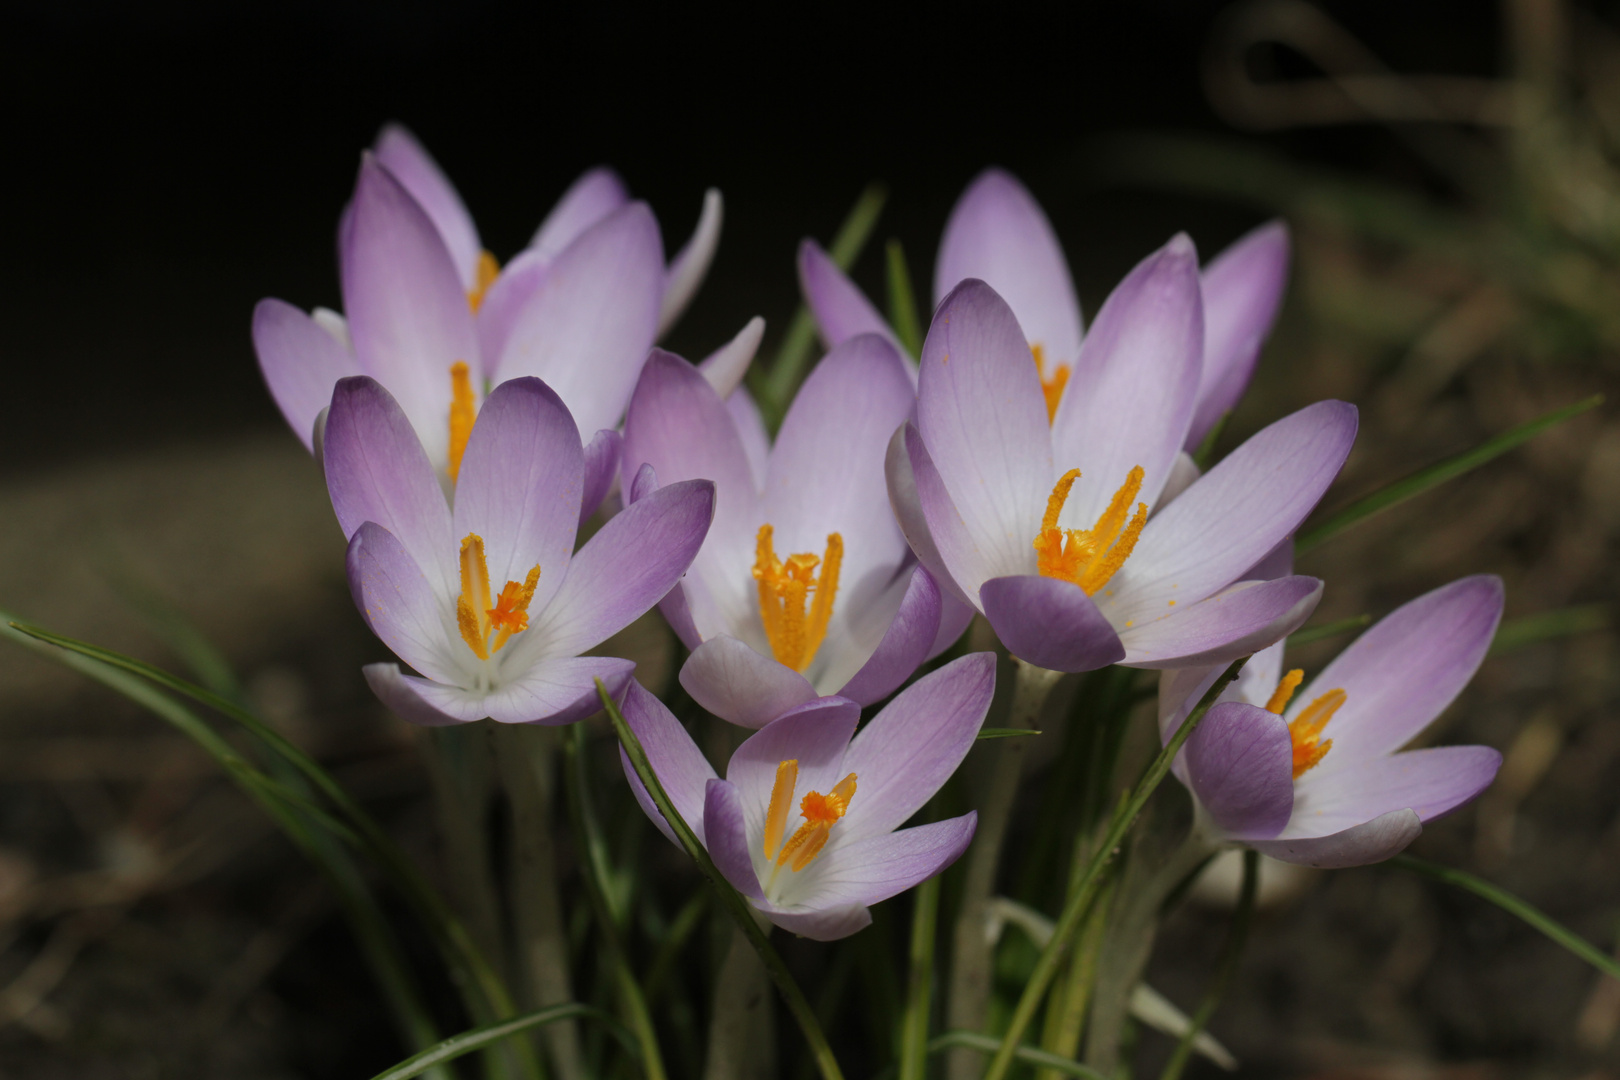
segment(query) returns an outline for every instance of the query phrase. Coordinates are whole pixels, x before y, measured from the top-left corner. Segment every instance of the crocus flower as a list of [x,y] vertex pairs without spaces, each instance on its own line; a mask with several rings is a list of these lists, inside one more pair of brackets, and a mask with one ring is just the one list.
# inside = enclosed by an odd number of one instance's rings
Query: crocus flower
[[[961,195],[947,222],[935,266],[934,297],[936,305],[961,281],[979,278],[996,290],[1010,306],[1024,332],[1047,399],[1049,414],[1054,413],[1080,354],[1084,328],[1082,314],[1064,255],[1046,215],[1026,188],[1005,170],[990,168],[981,173]],[[1193,419],[1186,433],[1185,449],[1194,449],[1243,394],[1278,307],[1288,272],[1289,242],[1286,225],[1273,221],[1240,238],[1205,267],[1200,277],[1204,315],[1203,363]],[[893,332],[871,303],[816,243],[807,240],[800,246],[799,267],[802,290],[829,346],[859,332],[877,332],[893,338]]]
[[[695,833],[727,880],[773,923],[799,935],[823,941],[849,936],[871,922],[868,906],[905,890],[948,867],[970,844],[977,813],[899,830],[944,785],[968,752],[989,708],[994,686],[994,655],[980,652],[956,660],[909,686],[856,734],[861,707],[841,697],[823,698],[793,709],[744,741],[731,757],[722,781],[684,728],[662,703],[633,680],[627,686],[622,710],[675,809]],[[676,837],[621,754],[629,780],[646,814],[673,841]]]
[[923,348],[916,422],[897,432],[888,457],[891,493],[901,525],[921,561],[947,589],[982,612],[1011,652],[1041,668],[1081,672],[1113,663],[1155,668],[1218,662],[1253,652],[1297,627],[1318,602],[1320,581],[1296,575],[1258,583],[1239,579],[1298,526],[1337,474],[1355,437],[1356,411],[1348,403],[1320,402],[1272,424],[1167,501],[1191,476],[1175,476],[1200,384],[1203,332],[1196,256],[1190,241],[1180,235],[1132,271],[1107,300],[1084,343],[1052,420],[1019,323],[1001,297],[977,279],[962,283],[940,304]]
[[928,655],[939,625],[940,592],[930,576],[916,565],[889,508],[884,476],[885,444],[914,406],[912,386],[898,352],[879,336],[855,337],[832,352],[807,377],[768,452],[746,396],[729,406],[693,367],[668,353],[654,352],[644,369],[627,413],[621,486],[635,500],[651,483],[710,478],[717,488],[716,520],[691,570],[661,606],[670,623],[692,652],[679,677],[695,700],[723,719],[754,728],[823,694],[837,693],[865,705],[892,693]]
[[339,225],[340,272],[345,314],[317,311],[313,317],[280,300],[263,300],[255,310],[253,335],[262,370],[279,407],[308,447],[315,448],[317,423],[338,378],[366,373],[388,387],[412,422],[447,487],[453,483],[486,387],[503,380],[530,375],[543,378],[561,396],[588,438],[586,515],[599,503],[618,464],[616,426],[669,298],[690,296],[712,253],[718,227],[718,201],[676,264],[666,271],[657,224],[646,204],[629,202],[618,179],[604,169],[589,173],[574,186],[543,223],[531,246],[501,271],[485,251],[459,197],[435,164],[402,128],[389,127],[362,162],[354,196]]
[[714,509],[714,485],[698,480],[664,487],[608,521],[578,552],[574,551],[585,465],[577,431],[561,399],[537,378],[510,379],[491,392],[467,444],[452,510],[441,491],[433,465],[402,408],[379,382],[363,375],[338,382],[326,427],[324,466],[334,508],[349,543],[346,568],[358,608],[385,645],[421,675],[404,675],[393,662],[368,665],[364,675],[382,701],[410,723],[437,725],[475,721],[567,723],[598,708],[594,679],[621,689],[635,665],[624,659],[580,656],[652,607],[684,572],[700,545]]
[[[1492,782],[1502,761],[1498,751],[1484,746],[1452,746],[1400,751],[1453,701],[1484,659],[1504,607],[1502,585],[1495,576],[1464,577],[1409,602],[1377,623],[1322,670],[1306,693],[1296,694],[1304,672],[1282,672],[1282,642],[1255,655],[1186,743],[1173,769],[1195,796],[1204,826],[1215,840],[1241,843],[1278,859],[1318,867],[1345,867],[1380,861],[1404,849],[1421,831],[1422,825],[1467,803]],[[1168,741],[1218,674],[1218,669],[1181,669],[1161,676],[1161,734]]]

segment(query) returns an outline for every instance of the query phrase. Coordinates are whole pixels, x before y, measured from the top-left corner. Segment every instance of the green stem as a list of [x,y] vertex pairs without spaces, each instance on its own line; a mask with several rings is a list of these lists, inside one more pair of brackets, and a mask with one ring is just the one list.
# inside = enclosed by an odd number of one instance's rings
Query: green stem
[[409,1080],[433,1068],[534,1027],[575,1018],[593,1019],[600,1023],[633,1054],[638,1049],[634,1038],[613,1018],[601,1010],[588,1005],[566,1003],[513,1017],[468,1031],[448,1039],[376,1075],[372,1080]]
[[1082,875],[1080,887],[1070,892],[1050,943],[1044,948],[1018,1002],[1006,1032],[983,1080],[1006,1080],[1018,1046],[1029,1027],[1077,929],[1100,889],[1105,870],[1118,854],[1121,840],[1168,771],[1177,753],[1246,662],[1246,657],[1234,661],[1209,689],[1186,721],[1181,725],[1113,817],[1105,837]]
[[[1086,1023],[1096,981],[1099,961],[1115,883],[1110,879],[1101,896],[1088,913],[1069,957],[1064,982],[1048,1007],[1047,1028],[1042,1041],[1044,1049],[1064,1059],[1075,1059]],[[1055,1080],[1056,1070],[1043,1070],[1038,1080]],[[1076,866],[1082,865],[1081,852],[1076,850]]]
[[1241,893],[1218,962],[1216,976],[1205,994],[1161,1075],[1160,1080],[1178,1080],[1194,1049],[1194,1044],[1234,981],[1251,922],[1257,891],[1259,856],[1255,850],[1245,850]]
[[582,875],[589,899],[609,954],[622,1007],[638,1042],[647,1080],[665,1080],[666,1074],[651,1017],[637,979],[631,967],[621,934],[608,901],[608,883],[601,878],[602,866],[586,854],[600,846],[600,837],[593,835],[593,816],[589,810],[585,783],[584,724],[574,724],[569,727],[566,746],[569,763],[565,776],[570,822],[577,850],[581,853]]
[[[1052,1070],[1065,1075],[1084,1078],[1088,1080],[1108,1080],[1104,1075],[1078,1062],[1032,1047],[1019,1045],[1013,1049],[1012,1056],[1022,1062]],[[929,1048],[930,1053],[953,1047],[964,1047],[986,1052],[996,1050],[1000,1044],[996,1038],[975,1032],[953,1031],[944,1034],[930,1041]]]
[[1466,872],[1437,865],[1405,854],[1389,859],[1390,864],[1432,879],[1462,888],[1492,903],[1520,919],[1569,951],[1609,976],[1620,979],[1620,962],[1548,916],[1532,905],[1508,892]]
[[898,239],[890,239],[886,246],[889,312],[890,324],[900,342],[914,359],[920,356],[924,333],[915,300],[915,296],[902,245]]
[[810,1005],[781,958],[755,920],[754,910],[723,876],[665,792],[638,739],[601,681],[597,680],[598,694],[631,763],[654,804],[679,839],[682,846],[714,885],[730,915],[749,940],[765,965],[802,1033],[824,1080],[843,1080],[843,1074]]
[[929,1024],[932,1005],[932,987],[940,894],[940,878],[936,876],[921,883],[914,891],[914,910],[910,946],[907,996],[901,1026],[899,1080],[926,1080],[926,1060]]

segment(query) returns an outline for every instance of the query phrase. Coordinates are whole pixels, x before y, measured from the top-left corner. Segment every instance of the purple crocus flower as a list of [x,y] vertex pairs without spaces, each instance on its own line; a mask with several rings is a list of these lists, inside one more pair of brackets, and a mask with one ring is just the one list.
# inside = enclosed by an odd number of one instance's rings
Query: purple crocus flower
[[[949,866],[967,848],[976,827],[976,813],[899,830],[946,783],[970,749],[992,700],[995,664],[993,653],[963,656],[911,685],[856,734],[860,706],[842,697],[822,698],[789,711],[744,741],[731,758],[722,781],[684,728],[662,703],[633,680],[627,686],[622,708],[664,790],[729,882],[772,922],[798,935],[824,941],[846,937],[871,923],[868,906],[906,890]],[[676,837],[621,752],[626,774],[646,814],[673,842]]]
[[[1377,623],[1321,671],[1306,694],[1295,695],[1304,672],[1282,670],[1283,642],[1256,654],[1188,740],[1173,769],[1196,797],[1204,826],[1217,840],[1238,842],[1285,861],[1326,868],[1361,865],[1389,858],[1413,842],[1425,823],[1458,808],[1478,795],[1494,779],[1502,759],[1496,749],[1480,746],[1452,746],[1400,751],[1452,702],[1480,665],[1495,635],[1503,607],[1503,587],[1497,576],[1479,575],[1458,580],[1407,603]],[[1160,732],[1167,741],[1217,676],[1219,669],[1180,669],[1161,676]]]
[[506,723],[568,723],[597,710],[595,679],[621,689],[635,666],[625,659],[580,656],[648,610],[677,582],[701,544],[714,510],[714,485],[698,480],[665,487],[608,521],[578,552],[574,551],[585,465],[577,430],[559,396],[532,376],[506,381],[490,394],[467,445],[453,507],[447,505],[431,461],[403,409],[380,383],[363,375],[338,382],[326,426],[324,466],[333,506],[349,543],[346,568],[358,608],[385,645],[421,675],[405,675],[393,662],[368,665],[364,675],[382,701],[410,723],[440,725],[490,718]]
[[702,706],[729,721],[754,728],[823,694],[837,693],[865,706],[890,694],[929,656],[940,622],[940,592],[929,574],[916,565],[889,508],[884,475],[885,443],[914,407],[914,391],[899,353],[879,336],[854,337],[831,352],[809,375],[786,415],[774,447],[768,447],[753,404],[740,389],[726,403],[690,364],[660,351],[649,358],[628,409],[621,486],[634,500],[656,483],[709,477],[717,485],[717,517],[690,571],[661,607],[692,654],[680,673],[681,683]]
[[1355,437],[1356,410],[1345,402],[1319,402],[1268,426],[1204,475],[1178,470],[1200,383],[1203,331],[1196,256],[1190,241],[1180,235],[1136,267],[1107,299],[1076,360],[1068,390],[1051,419],[1019,322],[1001,296],[974,279],[955,287],[937,310],[922,352],[916,421],[897,432],[888,456],[891,494],[903,531],[940,586],[985,614],[1009,651],[1032,664],[1059,671],[1084,671],[1115,663],[1154,668],[1213,663],[1251,653],[1296,628],[1317,604],[1321,582],[1295,575],[1262,582],[1242,580],[1246,572],[1295,530],[1337,474]]
[[[1082,313],[1064,255],[1048,219],[1029,191],[1011,173],[993,167],[982,172],[962,194],[948,219],[935,266],[934,299],[936,304],[965,279],[982,279],[1001,295],[1015,314],[1033,353],[1050,412],[1054,412],[1080,354],[1084,328]],[[1186,434],[1185,449],[1195,449],[1219,419],[1237,403],[1247,385],[1278,308],[1287,277],[1290,244],[1287,227],[1272,221],[1241,237],[1205,267],[1200,276],[1204,315],[1203,361],[1193,419]],[[808,240],[801,245],[799,267],[802,290],[826,341],[831,345],[863,331],[895,336],[871,303],[817,244]]]
[[585,433],[594,436],[588,455],[587,515],[600,501],[616,467],[617,425],[639,368],[658,331],[694,291],[711,258],[719,227],[719,195],[712,195],[698,233],[666,271],[657,223],[644,203],[630,202],[621,182],[607,169],[588,172],[564,196],[525,250],[502,271],[485,250],[457,193],[430,157],[402,127],[390,126],[362,161],[355,193],[339,224],[339,255],[345,315],[319,310],[312,316],[280,300],[261,300],[254,314],[253,335],[262,371],[283,414],[308,447],[315,448],[317,423],[338,378],[361,374],[373,376],[394,393],[447,485],[454,480],[486,386],[519,376],[540,376],[563,398]]

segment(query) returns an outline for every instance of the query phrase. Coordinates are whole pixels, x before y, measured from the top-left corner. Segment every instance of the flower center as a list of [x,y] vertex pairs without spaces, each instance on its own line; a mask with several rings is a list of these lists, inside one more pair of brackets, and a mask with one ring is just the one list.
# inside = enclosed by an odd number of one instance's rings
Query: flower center
[[460,465],[476,419],[477,408],[468,365],[462,361],[457,361],[451,367],[452,398],[449,413],[449,431],[448,474],[453,483],[457,479]]
[[482,250],[479,255],[476,267],[476,282],[474,287],[467,295],[470,308],[473,314],[477,314],[489,288],[499,276],[500,268],[496,259],[488,250]]
[[505,645],[511,636],[526,629],[528,625],[527,608],[533,597],[541,571],[537,564],[528,572],[525,582],[508,581],[492,604],[491,592],[483,539],[476,534],[468,534],[462,542],[460,552],[461,592],[457,604],[457,623],[464,641],[481,660],[486,660]]
[[762,626],[777,661],[802,673],[809,667],[826,634],[837,590],[844,545],[840,533],[829,534],[823,559],[809,553],[793,554],[784,561],[778,560],[773,549],[773,526],[762,524],[757,535],[756,558],[752,573],[757,585]]
[[[1322,740],[1320,736],[1324,728],[1347,699],[1344,689],[1334,689],[1312,701],[1288,726],[1292,745],[1292,776],[1296,780],[1319,763],[1332,746],[1332,739]],[[1267,710],[1280,716],[1285,710],[1295,691],[1302,682],[1304,673],[1301,669],[1292,669],[1284,675],[1266,706]]]
[[850,773],[826,795],[813,791],[808,792],[799,803],[804,822],[784,844],[783,835],[797,780],[798,764],[795,758],[779,763],[768,809],[763,840],[763,852],[767,860],[775,863],[771,881],[785,864],[796,873],[814,860],[826,843],[832,826],[844,816],[857,787],[857,774]]
[[1129,507],[1142,488],[1144,472],[1141,466],[1135,466],[1091,530],[1059,529],[1057,521],[1071,489],[1081,474],[1079,469],[1071,469],[1057,482],[1049,499],[1040,531],[1032,544],[1037,552],[1039,575],[1067,580],[1079,586],[1089,595],[1093,595],[1104,586],[1128,559],[1147,520],[1146,503],[1137,503],[1135,514],[1131,516]]
[[1048,412],[1049,424],[1053,420],[1070,375],[1070,369],[1065,366],[1057,366],[1049,377],[1046,373],[1043,346],[1037,343],[1030,346],[1032,355],[1040,381]]

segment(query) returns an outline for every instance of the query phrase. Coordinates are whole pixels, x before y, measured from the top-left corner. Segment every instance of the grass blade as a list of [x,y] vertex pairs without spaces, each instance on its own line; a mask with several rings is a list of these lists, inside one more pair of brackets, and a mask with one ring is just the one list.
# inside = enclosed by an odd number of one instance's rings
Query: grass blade
[[936,875],[917,886],[914,892],[913,920],[909,952],[909,968],[907,994],[900,1033],[899,1080],[925,1080],[929,1023],[932,1009],[932,988],[934,973],[934,956],[937,944],[941,879]]
[[1612,619],[1610,604],[1588,604],[1529,615],[1501,623],[1490,648],[1489,655],[1496,656],[1547,640],[1606,629],[1611,625]]
[[890,239],[886,246],[889,317],[890,324],[900,342],[913,358],[920,357],[924,333],[902,245],[898,239]]
[[637,1051],[636,1041],[626,1029],[602,1010],[583,1004],[567,1003],[512,1017],[456,1035],[376,1075],[372,1080],[406,1080],[420,1075],[430,1069],[534,1027],[572,1018],[592,1019],[600,1023],[634,1055]]
[[1257,891],[1259,856],[1255,850],[1245,850],[1241,893],[1218,962],[1216,975],[1160,1076],[1160,1080],[1178,1080],[1194,1049],[1198,1036],[1204,1029],[1234,980],[1252,919]]
[[1552,427],[1603,403],[1604,395],[1597,394],[1506,431],[1463,453],[1430,466],[1372,493],[1333,515],[1323,522],[1300,533],[1295,544],[1296,556],[1302,555],[1354,525],[1492,460]]
[[1359,630],[1369,625],[1372,620],[1370,615],[1363,614],[1315,626],[1306,627],[1289,636],[1286,643],[1290,646],[1299,646],[1309,644]]

